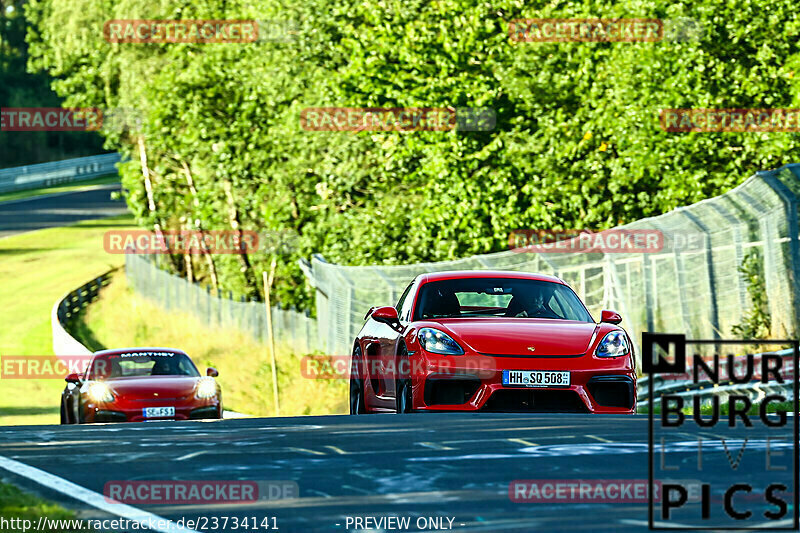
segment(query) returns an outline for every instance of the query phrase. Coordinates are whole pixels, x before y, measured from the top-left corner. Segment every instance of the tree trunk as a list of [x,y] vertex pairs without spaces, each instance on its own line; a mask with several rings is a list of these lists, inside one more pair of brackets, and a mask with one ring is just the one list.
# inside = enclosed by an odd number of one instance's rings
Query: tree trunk
[[[186,276],[188,283],[193,284],[194,282],[193,264],[192,253],[188,251],[185,246],[183,255],[186,272]],[[183,233],[185,229],[189,229],[185,224],[181,224],[181,232]]]
[[[151,176],[151,171],[148,165],[148,159],[144,137],[140,135],[138,138],[138,143],[141,169],[147,197],[148,210],[153,220],[153,226],[156,234],[162,242],[167,243],[163,233],[162,227],[154,198],[152,181]],[[167,256],[174,269],[178,271],[171,255],[168,252]]]
[[[233,195],[230,181],[223,181],[223,186],[226,196],[229,213],[229,219],[231,227],[238,235],[240,243],[242,240],[242,233],[239,215]],[[249,256],[245,253],[239,253],[238,255],[241,266],[241,272],[243,273],[248,289],[249,297],[258,293],[258,285],[253,273],[252,267],[249,261]]]
[[[201,245],[203,250],[203,254],[206,259],[208,266],[213,288],[216,293],[219,293],[219,287],[216,267],[213,259],[207,247],[204,239],[201,239]],[[190,168],[184,160],[180,160],[193,200],[193,205],[197,210],[199,203],[197,191]],[[193,222],[198,231],[200,231],[202,238],[203,230],[202,225],[196,215],[196,213],[192,213]]]

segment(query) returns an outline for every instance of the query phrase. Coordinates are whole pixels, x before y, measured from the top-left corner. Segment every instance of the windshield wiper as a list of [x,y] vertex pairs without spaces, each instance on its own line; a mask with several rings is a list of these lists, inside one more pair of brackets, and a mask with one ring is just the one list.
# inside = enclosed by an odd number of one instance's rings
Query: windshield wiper
[[467,311],[460,313],[463,315],[472,315],[485,314],[491,316],[500,313],[505,313],[507,309],[498,309],[494,311],[484,310],[479,310]]

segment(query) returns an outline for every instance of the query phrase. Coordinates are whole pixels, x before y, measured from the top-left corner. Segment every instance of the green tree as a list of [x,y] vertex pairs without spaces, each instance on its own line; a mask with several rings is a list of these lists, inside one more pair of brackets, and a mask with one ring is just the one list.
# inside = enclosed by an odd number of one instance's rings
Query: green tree
[[[106,143],[132,156],[122,170],[129,204],[144,226],[183,227],[198,224],[206,229],[294,230],[300,235],[298,250],[280,257],[276,288],[278,302],[308,307],[311,296],[296,261],[318,251],[334,262],[350,264],[391,264],[448,259],[506,249],[509,231],[518,228],[587,228],[597,230],[657,214],[724,192],[755,171],[775,167],[798,158],[796,133],[667,133],[659,127],[658,112],[665,107],[756,108],[797,106],[798,24],[793,0],[756,0],[731,4],[627,0],[614,5],[590,0],[568,4],[507,0],[491,3],[470,0],[358,2],[351,0],[310,0],[299,5],[278,0],[257,3],[215,0],[177,4],[161,1],[31,0],[27,14],[36,31],[30,31],[31,65],[56,77],[55,88],[71,105],[132,106],[143,113],[142,130],[109,135]],[[497,128],[489,132],[318,132],[301,128],[301,110],[321,106],[366,107],[490,107],[497,111]],[[696,39],[650,43],[538,43],[510,41],[507,31],[510,19],[543,18],[692,18],[703,31]],[[259,19],[286,21],[298,29],[287,39],[244,44],[109,44],[102,39],[103,22],[122,18],[171,19]],[[219,257],[193,265],[192,278],[251,296],[258,296],[258,274],[268,266],[270,257],[256,253],[248,258]],[[175,257],[169,267],[188,276],[186,261]],[[151,171],[142,172],[142,145]]]

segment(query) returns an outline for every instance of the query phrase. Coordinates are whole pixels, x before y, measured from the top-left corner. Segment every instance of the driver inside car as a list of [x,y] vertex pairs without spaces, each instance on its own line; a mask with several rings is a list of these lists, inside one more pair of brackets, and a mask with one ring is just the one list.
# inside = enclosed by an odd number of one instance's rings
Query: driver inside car
[[549,307],[545,302],[545,295],[540,291],[526,291],[515,295],[509,303],[505,316],[510,317],[534,317],[555,318],[557,315]]
[[159,375],[174,375],[177,373],[173,371],[173,366],[169,359],[160,359],[155,362],[150,373],[154,376]]

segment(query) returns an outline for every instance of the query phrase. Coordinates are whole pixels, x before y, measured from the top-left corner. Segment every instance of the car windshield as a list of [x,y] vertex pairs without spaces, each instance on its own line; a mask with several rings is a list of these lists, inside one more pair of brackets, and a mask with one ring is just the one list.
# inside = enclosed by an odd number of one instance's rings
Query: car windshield
[[134,352],[130,353],[112,354],[100,356],[94,359],[88,378],[98,380],[126,377],[157,376],[187,376],[196,377],[200,375],[192,361],[185,354],[169,352]]
[[415,320],[460,317],[486,317],[541,318],[593,322],[592,318],[577,296],[569,287],[559,283],[526,279],[504,278],[465,278],[430,282],[422,285],[414,314]]

